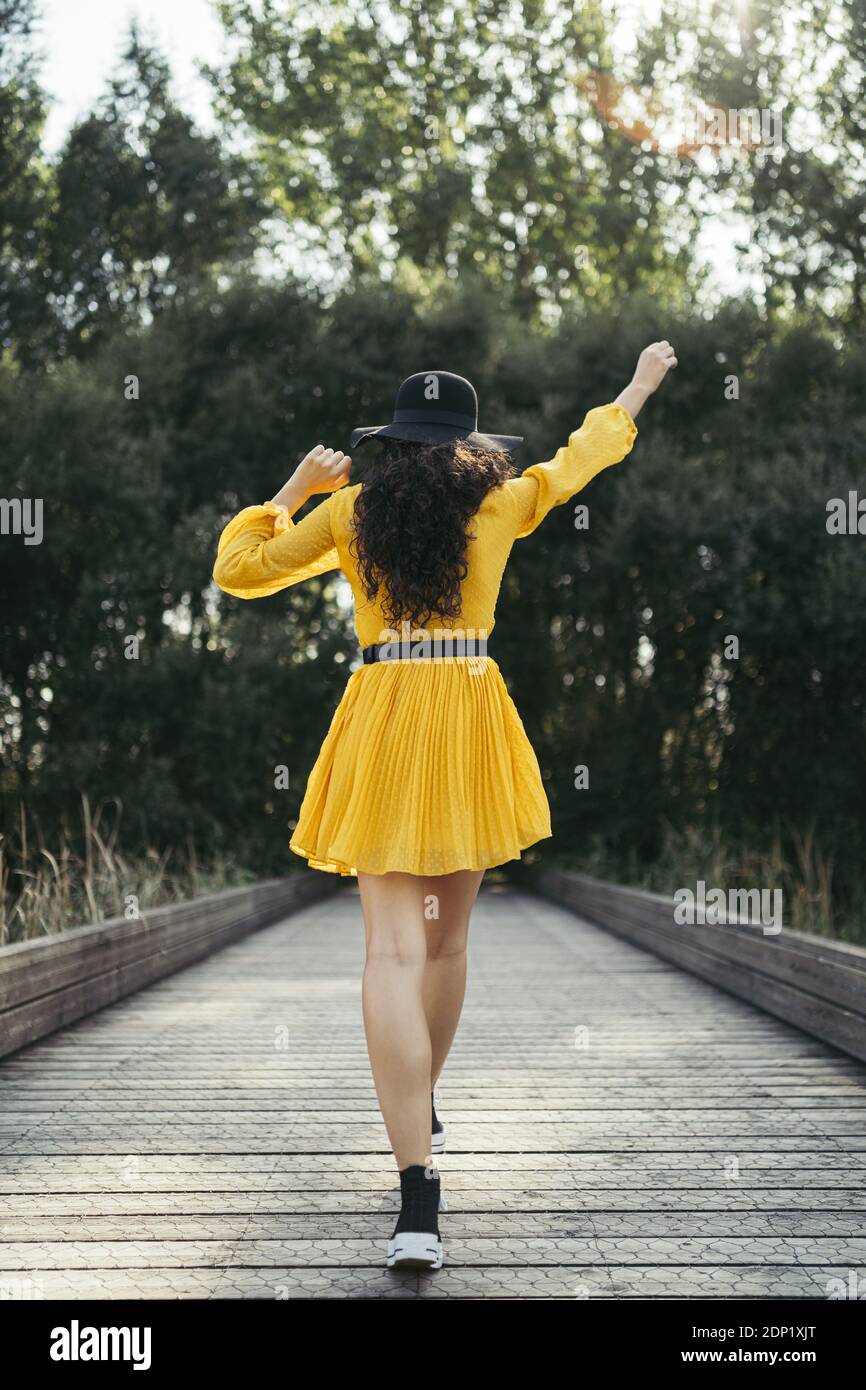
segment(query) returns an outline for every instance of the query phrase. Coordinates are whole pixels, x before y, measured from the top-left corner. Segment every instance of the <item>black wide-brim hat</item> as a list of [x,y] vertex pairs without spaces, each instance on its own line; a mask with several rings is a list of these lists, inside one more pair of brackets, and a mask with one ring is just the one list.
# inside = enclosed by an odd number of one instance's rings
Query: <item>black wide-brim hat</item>
[[351,432],[351,448],[373,438],[392,438],[414,442],[437,444],[462,440],[471,447],[506,452],[515,448],[523,442],[523,437],[478,432],[478,400],[474,387],[467,379],[446,371],[418,372],[404,380],[397,392],[392,423],[386,425],[359,427]]

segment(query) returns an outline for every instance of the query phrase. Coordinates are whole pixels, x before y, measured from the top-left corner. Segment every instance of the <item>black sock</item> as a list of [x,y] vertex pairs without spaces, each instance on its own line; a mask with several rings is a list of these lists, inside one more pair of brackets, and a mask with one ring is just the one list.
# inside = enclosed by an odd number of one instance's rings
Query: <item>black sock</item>
[[440,1194],[440,1180],[438,1170],[420,1165],[411,1165],[400,1171],[401,1210],[393,1235],[406,1231],[430,1233],[439,1236],[438,1217]]
[[431,1113],[432,1117],[431,1122],[431,1127],[434,1132],[440,1127],[435,1108],[435,1102],[432,1092],[431,1094]]

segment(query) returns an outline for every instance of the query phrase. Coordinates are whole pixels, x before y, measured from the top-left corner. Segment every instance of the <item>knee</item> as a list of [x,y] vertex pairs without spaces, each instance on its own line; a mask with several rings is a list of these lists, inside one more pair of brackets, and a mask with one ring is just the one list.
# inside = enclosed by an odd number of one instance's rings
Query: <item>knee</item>
[[367,965],[388,965],[404,969],[423,969],[425,954],[423,942],[386,931],[372,933],[367,943],[366,954]]
[[455,960],[466,955],[467,945],[467,929],[462,926],[458,928],[448,928],[428,931],[427,956],[429,960]]

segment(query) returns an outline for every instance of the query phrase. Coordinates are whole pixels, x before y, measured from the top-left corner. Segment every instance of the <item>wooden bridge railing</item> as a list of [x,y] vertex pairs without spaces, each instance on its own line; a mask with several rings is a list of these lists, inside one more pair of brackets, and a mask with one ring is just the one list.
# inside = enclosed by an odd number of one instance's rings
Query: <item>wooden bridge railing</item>
[[304,872],[145,911],[137,920],[114,919],[51,936],[0,948],[0,1057],[7,1054],[188,965],[319,898],[339,886],[334,876]]
[[767,927],[735,916],[719,922],[677,922],[674,899],[609,883],[565,871],[547,868],[534,871],[532,885],[543,895],[640,946],[862,1060],[866,1060],[866,949],[787,928]]
[[[302,873],[147,911],[135,922],[119,919],[0,949],[0,1057],[194,962],[334,890],[340,883],[328,875]],[[862,1060],[866,1060],[866,949],[785,928],[766,932],[761,925],[733,918],[716,923],[676,921],[673,899],[596,880],[574,873],[547,868],[534,871],[532,885],[542,894],[673,963]]]

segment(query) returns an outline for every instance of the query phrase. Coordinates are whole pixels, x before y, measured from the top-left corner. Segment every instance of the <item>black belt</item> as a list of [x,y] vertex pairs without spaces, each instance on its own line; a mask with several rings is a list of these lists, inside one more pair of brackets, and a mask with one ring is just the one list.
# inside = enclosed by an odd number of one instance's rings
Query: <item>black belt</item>
[[373,664],[386,661],[426,659],[457,657],[487,657],[487,638],[419,638],[415,641],[402,641],[398,639],[389,642],[371,645],[362,650],[363,664]]

